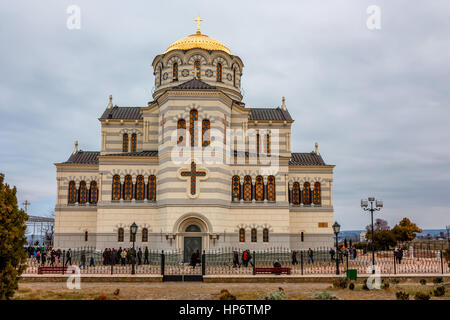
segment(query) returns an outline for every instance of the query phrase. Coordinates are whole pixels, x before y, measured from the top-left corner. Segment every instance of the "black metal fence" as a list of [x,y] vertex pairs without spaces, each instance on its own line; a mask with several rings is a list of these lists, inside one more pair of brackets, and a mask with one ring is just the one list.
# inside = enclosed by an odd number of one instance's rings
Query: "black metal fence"
[[[129,249],[103,251],[90,247],[71,249],[71,254],[67,256],[67,251],[54,250],[38,255],[30,254],[25,274],[37,274],[40,267],[56,267],[72,265],[79,267],[82,274],[131,274],[134,261],[136,274],[156,275],[252,275],[254,267],[273,267],[276,261],[283,267],[291,267],[291,274],[298,275],[329,275],[336,274],[336,258],[339,265],[339,273],[344,273],[349,269],[356,269],[359,274],[372,274],[372,252],[366,249],[342,249],[336,252],[334,248],[316,248],[312,250],[303,250],[293,251],[289,249],[280,247],[274,247],[256,251],[249,251],[245,254],[243,248],[226,248],[204,251],[197,263],[183,262],[183,250],[164,251],[156,250],[136,250],[135,254]],[[450,262],[445,259],[443,250],[417,246],[404,246],[405,250],[400,251],[388,250],[375,252],[375,262],[376,270],[382,274],[405,274],[430,273],[443,274],[450,273]],[[249,259],[245,259],[246,254]]]

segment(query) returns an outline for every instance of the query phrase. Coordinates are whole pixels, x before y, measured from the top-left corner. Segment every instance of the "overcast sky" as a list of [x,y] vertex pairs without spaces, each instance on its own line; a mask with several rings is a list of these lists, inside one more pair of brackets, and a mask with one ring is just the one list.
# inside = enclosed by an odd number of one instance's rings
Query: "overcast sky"
[[[450,223],[450,89],[450,1],[275,1],[62,1],[0,1],[0,171],[5,173],[7,182],[17,186],[20,204],[26,199],[32,203],[29,214],[46,215],[54,208],[56,196],[56,171],[53,163],[65,161],[72,153],[74,140],[78,140],[80,149],[94,151],[100,148],[100,125],[97,119],[105,109],[110,93],[118,106],[142,106],[152,100],[151,93],[154,82],[151,65],[153,58],[164,51],[174,41],[195,32],[194,18],[199,14],[203,19],[201,32],[225,43],[244,63],[242,82],[247,107],[275,107],[281,105],[281,97],[285,96],[288,109],[295,120],[292,135],[292,152],[308,152],[313,150],[315,141],[319,142],[319,151],[327,163],[336,165],[334,177],[334,199],[335,217],[344,230],[361,229],[370,222],[369,215],[360,211],[360,199],[371,195],[384,200],[385,207],[378,216],[387,220],[391,226],[407,215],[422,228],[443,228]],[[81,8],[81,29],[72,31],[67,28],[67,7],[74,4]],[[370,30],[367,26],[367,7],[374,4],[381,8],[381,30]]]

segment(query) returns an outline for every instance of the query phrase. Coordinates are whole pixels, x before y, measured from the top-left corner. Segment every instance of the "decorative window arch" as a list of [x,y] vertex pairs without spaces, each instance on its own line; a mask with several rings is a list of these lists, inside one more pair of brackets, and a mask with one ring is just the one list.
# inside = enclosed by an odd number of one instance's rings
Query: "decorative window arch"
[[148,242],[148,230],[147,228],[143,228],[142,231],[142,242]]
[[144,200],[145,194],[145,187],[144,176],[140,175],[138,175],[136,179],[135,194],[135,195],[136,200]]
[[132,200],[133,192],[133,183],[131,175],[126,175],[124,181],[124,197],[123,195],[124,200]]
[[292,190],[292,203],[296,205],[299,205],[300,203],[300,186],[299,182],[294,182]]
[[86,204],[87,200],[87,188],[85,180],[80,182],[79,193],[79,203],[82,204]]
[[313,203],[316,205],[320,205],[321,203],[321,186],[319,182],[315,182],[314,186],[313,197]]
[[263,231],[263,242],[269,242],[269,230],[268,228],[264,228]]
[[173,81],[178,81],[178,63],[175,62],[173,65]]
[[75,181],[71,181],[69,182],[68,195],[68,203],[71,204],[75,204],[76,200],[76,195],[77,191],[76,190],[76,186]]
[[240,199],[240,177],[236,175],[232,177],[232,201],[239,201]]
[[85,231],[84,237],[84,241],[87,242],[88,240],[88,231]]
[[208,119],[204,119],[202,122],[202,146],[205,147],[209,146],[210,144],[210,122]]
[[137,134],[135,133],[134,132],[131,136],[131,149],[130,151],[134,153],[137,152]]
[[256,228],[252,228],[251,231],[251,242],[257,242],[257,230]]
[[120,200],[121,198],[121,184],[120,177],[119,175],[115,175],[113,178],[112,187],[112,200]]
[[310,205],[311,203],[311,199],[310,184],[309,182],[305,182],[303,188],[303,195],[302,193],[303,203],[305,205]]
[[245,242],[245,230],[244,228],[240,228],[239,231],[239,242]]
[[252,180],[251,176],[247,175],[244,177],[243,196],[244,201],[251,201],[252,199]]
[[97,182],[95,181],[91,181],[90,186],[89,194],[90,193],[89,199],[91,204],[96,204],[98,201],[98,191]]
[[126,152],[128,152],[128,146],[129,142],[128,135],[129,134],[125,133],[123,135],[123,150],[121,151]]
[[156,176],[154,175],[150,175],[148,179],[148,186],[147,199],[152,201],[156,201]]
[[275,177],[272,175],[268,177],[267,188],[267,200],[270,201],[276,201],[276,194],[275,181]]
[[186,122],[184,119],[180,119],[179,121],[178,119],[177,128],[178,132],[177,133],[178,137],[177,144],[180,144],[185,145],[186,129]]
[[196,109],[192,109],[190,112],[190,124],[189,130],[191,143],[191,147],[193,147],[195,146],[196,138],[196,134],[195,136],[196,130],[196,123],[198,120],[198,112]]
[[119,228],[118,231],[118,242],[123,242],[124,240],[124,230],[123,228]]
[[216,81],[218,82],[222,82],[222,65],[221,63],[217,63],[216,70]]
[[256,178],[255,189],[255,200],[258,201],[263,201],[264,199],[264,180],[262,176],[260,175],[259,174]]
[[200,60],[195,60],[194,64],[194,68],[197,79],[201,80],[201,64]]

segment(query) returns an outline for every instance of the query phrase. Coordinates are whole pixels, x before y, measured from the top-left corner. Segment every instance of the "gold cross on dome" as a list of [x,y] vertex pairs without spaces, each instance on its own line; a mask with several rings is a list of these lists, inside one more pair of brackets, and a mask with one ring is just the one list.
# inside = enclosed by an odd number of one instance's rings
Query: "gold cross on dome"
[[198,34],[202,33],[200,31],[200,22],[204,20],[202,19],[198,16],[196,19],[193,20],[197,22],[197,34]]

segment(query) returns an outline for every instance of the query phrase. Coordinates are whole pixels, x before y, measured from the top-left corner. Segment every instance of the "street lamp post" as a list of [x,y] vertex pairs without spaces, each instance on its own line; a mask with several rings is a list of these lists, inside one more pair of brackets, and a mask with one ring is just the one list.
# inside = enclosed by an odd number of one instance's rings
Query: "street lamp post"
[[136,235],[138,227],[134,221],[133,223],[130,227],[130,229],[132,236],[133,243],[132,260],[132,269],[131,274],[135,274],[135,245]]
[[447,225],[446,227],[447,233],[447,237],[449,247],[450,245],[450,225]]
[[340,274],[339,269],[339,257],[338,240],[338,235],[340,231],[340,225],[336,222],[335,222],[332,227],[335,235],[336,247],[335,258],[336,256],[336,275],[338,275]]
[[[376,201],[374,197],[368,197],[368,199],[367,200],[363,199],[361,201],[361,208],[365,211],[370,211],[371,215],[371,223],[372,243],[372,272],[374,275],[375,271],[375,258],[374,237],[374,232],[373,215],[374,211],[380,211],[383,206],[383,204],[382,200],[377,200]],[[369,201],[370,203],[370,208],[369,205]],[[374,208],[374,204],[375,202],[375,206]]]

